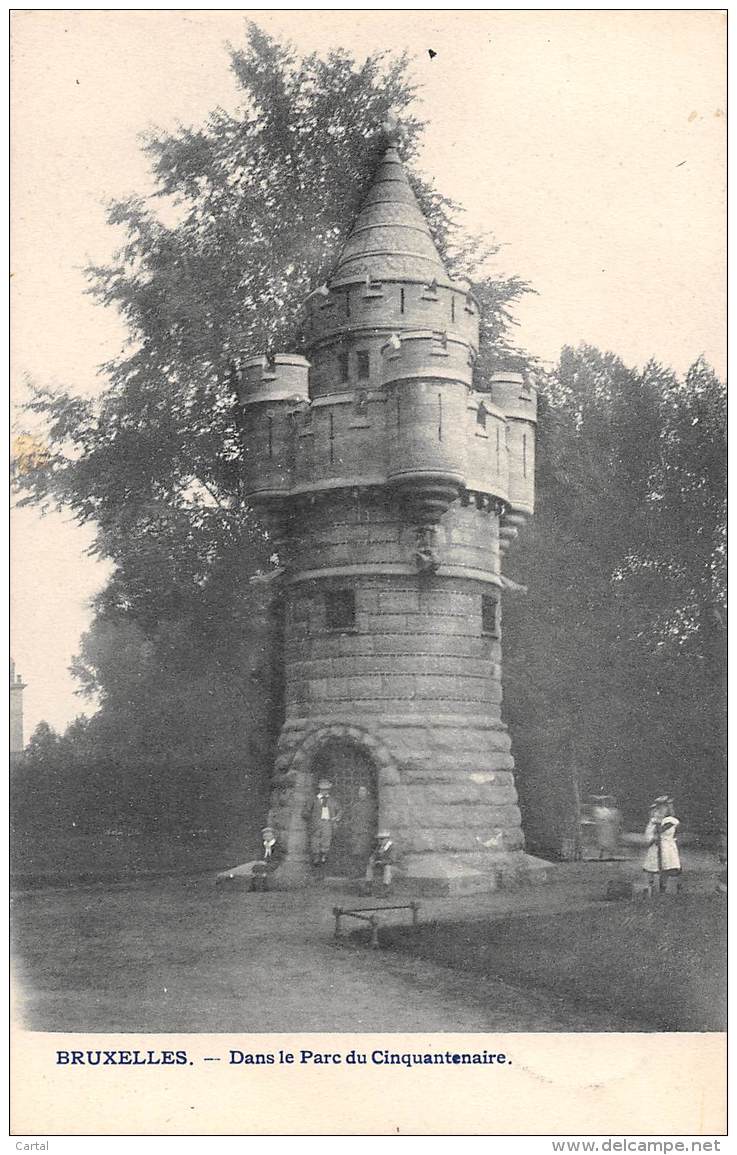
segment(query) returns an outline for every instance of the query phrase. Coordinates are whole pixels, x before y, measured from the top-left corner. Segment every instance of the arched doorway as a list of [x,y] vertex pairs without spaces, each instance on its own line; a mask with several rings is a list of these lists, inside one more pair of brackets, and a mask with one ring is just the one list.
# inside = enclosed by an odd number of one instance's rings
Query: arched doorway
[[319,779],[326,778],[332,783],[331,794],[342,810],[341,820],[334,825],[332,842],[325,873],[341,876],[362,876],[365,870],[372,843],[377,831],[378,813],[378,800],[376,768],[370,756],[355,744],[338,740],[328,742],[317,751],[312,763],[313,788],[316,793]]

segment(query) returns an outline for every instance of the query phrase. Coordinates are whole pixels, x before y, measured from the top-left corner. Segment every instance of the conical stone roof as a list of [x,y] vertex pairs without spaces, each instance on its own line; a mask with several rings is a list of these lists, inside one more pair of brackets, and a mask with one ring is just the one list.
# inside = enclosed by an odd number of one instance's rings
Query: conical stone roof
[[366,198],[360,210],[329,283],[332,287],[369,279],[373,281],[398,280],[428,284],[434,281],[449,285],[450,279],[432,238],[428,224],[420,208],[396,149],[392,145],[386,151],[378,167]]

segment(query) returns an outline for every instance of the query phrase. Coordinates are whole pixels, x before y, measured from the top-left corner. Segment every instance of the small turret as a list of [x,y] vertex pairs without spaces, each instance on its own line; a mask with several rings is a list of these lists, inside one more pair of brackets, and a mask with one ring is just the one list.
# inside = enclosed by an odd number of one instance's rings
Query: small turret
[[388,341],[383,348],[382,382],[387,394],[387,431],[389,435],[389,457],[388,480],[401,494],[411,520],[418,524],[437,522],[458,495],[465,481],[467,398],[472,372],[467,345],[449,337],[448,333],[423,330],[405,333]]
[[309,394],[308,382],[309,362],[298,354],[277,354],[270,358],[263,356],[246,360],[240,367],[237,384],[240,403],[245,410],[244,431],[246,497],[252,500],[263,500],[284,495],[290,490],[293,452],[292,412],[307,402]]
[[269,401],[287,401],[294,402],[308,398],[308,377],[310,365],[307,359],[297,354],[282,354],[269,357],[262,355],[248,359],[241,364],[239,376],[239,397],[242,405],[246,406]]
[[529,515],[534,511],[535,461],[535,436],[537,421],[537,392],[531,382],[518,373],[510,372],[497,372],[491,378],[491,401],[504,414],[506,421],[509,480],[508,497],[514,512]]

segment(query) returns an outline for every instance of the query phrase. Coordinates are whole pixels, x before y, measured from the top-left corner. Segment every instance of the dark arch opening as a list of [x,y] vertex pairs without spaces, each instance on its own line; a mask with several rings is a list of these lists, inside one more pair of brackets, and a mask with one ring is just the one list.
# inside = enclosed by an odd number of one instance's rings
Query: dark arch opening
[[333,824],[331,844],[325,873],[351,877],[363,876],[372,844],[378,828],[378,786],[376,765],[370,754],[356,744],[338,739],[331,739],[317,750],[312,760],[311,767],[313,798],[317,793],[319,780],[326,779],[332,783],[330,794],[341,810],[340,821]]

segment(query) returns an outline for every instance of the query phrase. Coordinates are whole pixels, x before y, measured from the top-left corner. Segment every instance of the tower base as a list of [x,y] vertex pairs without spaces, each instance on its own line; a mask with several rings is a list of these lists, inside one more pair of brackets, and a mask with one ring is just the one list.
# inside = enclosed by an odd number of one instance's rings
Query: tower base
[[445,854],[411,855],[404,858],[402,874],[396,878],[396,884],[419,894],[440,895],[487,893],[546,881],[548,863],[520,851],[490,855],[463,855]]
[[[550,863],[519,851],[506,854],[478,856],[430,853],[404,856],[392,879],[392,890],[410,892],[415,895],[438,896],[481,894],[547,882]],[[300,862],[293,859],[282,864],[269,880],[269,889],[302,889],[327,884],[334,888],[346,887],[351,888],[362,882],[360,878],[348,877],[342,878],[328,873],[320,877],[307,860]]]
[[[482,893],[543,879],[545,864],[525,853],[507,730],[498,720],[485,725],[469,718],[401,719],[384,717],[359,724],[345,722],[287,724],[282,731],[269,822],[275,828],[285,856],[271,879],[275,887],[291,889],[313,885],[328,877],[354,881],[364,875],[373,836],[378,828],[389,831],[395,847],[394,885],[427,894]],[[324,866],[314,866],[309,821],[317,780],[328,778],[343,812]],[[357,783],[375,783],[376,803],[368,842],[362,845],[356,798]]]

